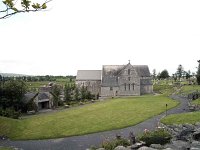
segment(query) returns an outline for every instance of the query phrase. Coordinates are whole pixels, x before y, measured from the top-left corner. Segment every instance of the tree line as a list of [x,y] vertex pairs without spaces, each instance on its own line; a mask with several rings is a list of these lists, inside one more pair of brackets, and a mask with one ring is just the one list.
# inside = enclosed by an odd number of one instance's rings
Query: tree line
[[[180,78],[190,79],[192,77],[196,77],[197,84],[200,85],[200,60],[196,61],[198,62],[198,65],[196,75],[195,73],[191,73],[191,71],[190,70],[186,71],[185,71],[183,66],[181,65],[182,64],[178,65],[177,70],[175,73],[173,73],[171,77],[175,80],[173,81],[179,81],[182,79]],[[168,73],[167,69],[165,69],[159,73],[157,74],[156,75],[156,71],[154,68],[152,76],[154,80],[156,79],[160,80],[161,79],[166,79],[170,77],[169,73]]]

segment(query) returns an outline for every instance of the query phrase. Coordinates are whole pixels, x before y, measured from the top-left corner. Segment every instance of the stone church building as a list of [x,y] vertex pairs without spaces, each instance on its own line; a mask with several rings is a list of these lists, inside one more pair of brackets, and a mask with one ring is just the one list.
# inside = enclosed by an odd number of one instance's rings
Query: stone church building
[[79,87],[84,86],[93,94],[98,94],[102,97],[106,97],[125,96],[132,96],[136,95],[149,94],[153,92],[153,87],[152,83],[149,69],[147,65],[131,65],[130,62],[126,65],[103,65],[102,70],[78,70],[76,78],[76,83]]

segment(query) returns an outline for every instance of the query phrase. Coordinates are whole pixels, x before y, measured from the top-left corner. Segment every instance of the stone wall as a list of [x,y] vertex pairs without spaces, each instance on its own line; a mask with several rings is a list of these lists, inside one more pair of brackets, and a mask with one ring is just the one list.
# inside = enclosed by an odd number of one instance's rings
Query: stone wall
[[78,80],[77,79],[76,84],[78,87],[84,86],[88,88],[86,89],[91,92],[93,94],[98,95],[96,94],[101,94],[101,80],[87,80],[89,81],[82,80]]

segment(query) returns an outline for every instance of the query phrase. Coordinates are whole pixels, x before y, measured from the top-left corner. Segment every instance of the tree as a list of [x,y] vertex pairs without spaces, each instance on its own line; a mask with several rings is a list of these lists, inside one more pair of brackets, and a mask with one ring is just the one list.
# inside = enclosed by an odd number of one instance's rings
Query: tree
[[186,71],[186,79],[190,79],[191,75],[191,73],[189,69],[187,73]]
[[181,77],[183,76],[184,72],[183,66],[180,64],[177,69],[177,75],[180,82]]
[[177,81],[177,74],[175,73],[176,74],[172,74],[172,76],[175,82]]
[[167,70],[166,69],[164,70],[160,73],[160,77],[158,78],[165,79],[169,77],[169,74]]
[[78,101],[80,99],[79,96],[80,98],[79,94],[80,96],[79,92],[79,88],[77,87],[76,86],[74,96],[74,100]]
[[22,109],[23,105],[23,99],[24,95],[27,91],[27,87],[25,83],[23,81],[13,80],[8,80],[10,81],[6,81],[1,89],[0,106],[2,106],[4,110],[5,109],[11,107],[15,109],[17,111],[21,109]]
[[59,106],[58,105],[58,101],[60,100],[60,97],[59,97],[61,93],[61,87],[57,85],[53,85],[51,94],[53,95],[53,102],[55,107]]
[[196,61],[199,63],[197,70],[196,79],[197,77],[197,84],[200,85],[200,60]]
[[[2,10],[0,10],[0,19],[4,19],[16,14],[20,13],[31,12],[35,12],[39,11],[44,10],[47,8],[47,3],[51,1],[52,0],[46,0],[45,2],[41,3],[34,3],[29,0],[19,0],[21,1],[13,0],[2,0],[2,1],[5,6],[6,7]],[[20,2],[20,7],[19,5]]]
[[71,95],[72,93],[72,88],[70,84],[68,82],[65,86],[64,91],[64,100],[67,101],[71,101],[72,99]]
[[81,93],[81,98],[82,100],[86,99],[87,90],[85,86],[82,86],[80,91]]
[[153,78],[155,81],[156,77],[156,69],[153,69]]

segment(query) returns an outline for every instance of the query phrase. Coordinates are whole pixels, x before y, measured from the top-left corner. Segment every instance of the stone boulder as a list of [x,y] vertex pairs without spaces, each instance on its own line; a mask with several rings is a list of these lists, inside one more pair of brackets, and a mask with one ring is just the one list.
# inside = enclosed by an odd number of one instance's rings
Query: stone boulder
[[158,144],[151,144],[150,147],[152,148],[159,149],[163,149],[164,147],[162,145]]
[[137,150],[158,150],[150,147],[144,146],[142,147],[141,147]]
[[197,131],[192,134],[193,139],[198,141],[199,139],[200,141],[200,131]]
[[113,150],[131,150],[123,146],[118,146]]

